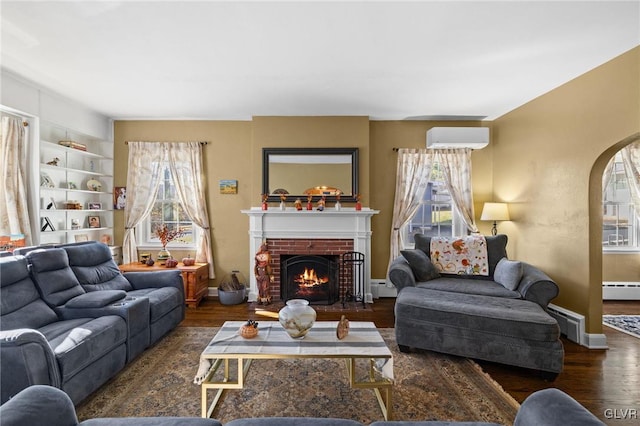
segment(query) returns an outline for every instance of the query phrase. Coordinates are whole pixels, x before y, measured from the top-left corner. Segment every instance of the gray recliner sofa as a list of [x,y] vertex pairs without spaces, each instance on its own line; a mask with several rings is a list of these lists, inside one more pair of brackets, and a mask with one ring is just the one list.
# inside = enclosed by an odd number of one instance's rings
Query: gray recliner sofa
[[[86,420],[79,423],[72,403],[66,395],[57,389],[47,386],[33,386],[24,390],[14,398],[0,407],[0,417],[3,426],[104,426],[175,426],[179,425],[192,426],[222,426],[218,420],[190,417],[140,417],[118,418],[99,418]],[[525,399],[516,415],[514,426],[604,426],[602,422],[571,397],[558,389],[551,388],[535,392]],[[336,418],[268,417],[263,418],[243,418],[230,421],[226,426],[365,426],[361,423],[353,420]],[[424,421],[380,421],[371,423],[371,426],[458,426],[487,425],[500,426],[490,423],[472,422]]]
[[393,261],[389,270],[389,278],[398,290],[395,308],[395,326],[396,340],[401,351],[418,348],[538,370],[548,379],[553,379],[563,369],[564,351],[557,322],[546,310],[549,302],[558,295],[558,287],[549,277],[536,267],[527,263],[508,260],[506,251],[507,235],[486,236],[488,276],[447,274],[440,273],[431,262],[430,251],[431,237],[415,234],[416,249],[402,251],[402,255]]
[[[184,317],[184,293],[181,273],[174,270],[156,272],[121,274],[111,257],[107,246],[100,243],[25,250],[26,256],[18,255],[0,258],[1,319],[0,324],[1,402],[5,401],[22,389],[32,384],[46,384],[60,388],[69,394],[74,403],[78,403],[112,377],[130,361],[182,321]],[[109,253],[108,261],[103,255]]]

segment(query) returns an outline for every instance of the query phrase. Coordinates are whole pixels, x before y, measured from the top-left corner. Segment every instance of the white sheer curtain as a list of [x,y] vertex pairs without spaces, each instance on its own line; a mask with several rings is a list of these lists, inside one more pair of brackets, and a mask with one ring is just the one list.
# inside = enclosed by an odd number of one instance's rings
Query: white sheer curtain
[[202,145],[198,142],[187,142],[185,143],[167,143],[167,158],[171,172],[176,184],[176,190],[183,207],[195,225],[200,228],[200,237],[197,243],[196,262],[209,262],[209,278],[215,278],[211,245],[210,228],[205,195],[205,181],[202,166]]
[[472,149],[468,148],[458,149],[436,149],[438,161],[442,168],[445,179],[446,185],[451,195],[453,201],[468,229],[472,233],[477,233],[478,229],[475,223],[475,217],[473,201],[472,182],[471,173],[472,169],[471,162],[471,155]]
[[27,131],[21,118],[3,116],[1,122],[0,147],[0,156],[2,187],[0,194],[0,235],[24,234],[26,246],[32,244],[31,224],[29,218],[26,174],[27,156]]
[[633,201],[636,217],[640,219],[640,143],[636,142],[624,147],[621,151],[623,164],[628,183],[632,201]]
[[151,212],[156,196],[160,181],[160,167],[164,157],[163,143],[155,142],[128,142],[129,149],[127,183],[127,200],[124,211],[125,231],[123,245],[123,258],[125,264],[138,259],[135,227]]
[[402,227],[415,213],[420,204],[422,198],[427,187],[431,172],[433,160],[435,155],[434,150],[420,149],[403,149],[398,150],[395,194],[390,244],[390,255],[389,264],[400,255],[400,250],[402,246],[402,235],[400,231]]

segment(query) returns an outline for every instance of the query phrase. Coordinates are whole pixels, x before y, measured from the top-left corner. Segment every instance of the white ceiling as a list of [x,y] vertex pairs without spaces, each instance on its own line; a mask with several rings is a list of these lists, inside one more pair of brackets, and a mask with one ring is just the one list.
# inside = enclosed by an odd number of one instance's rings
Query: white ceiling
[[477,118],[494,119],[640,44],[640,1],[555,1],[551,2],[493,1],[334,2],[96,1],[36,2],[1,0],[1,65],[6,69],[116,119],[249,119],[255,115],[366,115],[372,119]]

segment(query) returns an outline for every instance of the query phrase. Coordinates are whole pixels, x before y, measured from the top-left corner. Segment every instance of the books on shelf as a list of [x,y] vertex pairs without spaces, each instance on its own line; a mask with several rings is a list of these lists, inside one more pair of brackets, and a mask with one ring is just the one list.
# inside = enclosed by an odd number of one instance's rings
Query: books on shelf
[[87,151],[87,147],[86,144],[81,143],[69,140],[62,140],[58,142],[59,145],[84,151]]

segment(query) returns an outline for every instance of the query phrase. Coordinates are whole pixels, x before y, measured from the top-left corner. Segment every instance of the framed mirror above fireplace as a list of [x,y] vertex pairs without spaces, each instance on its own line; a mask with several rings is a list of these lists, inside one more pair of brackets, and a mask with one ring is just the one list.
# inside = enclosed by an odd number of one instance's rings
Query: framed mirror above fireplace
[[280,201],[280,194],[285,194],[289,203],[299,198],[305,203],[308,195],[312,195],[314,202],[324,195],[328,201],[335,201],[338,191],[342,201],[355,201],[358,193],[358,148],[263,148],[263,179],[262,194],[268,194],[268,201]]

